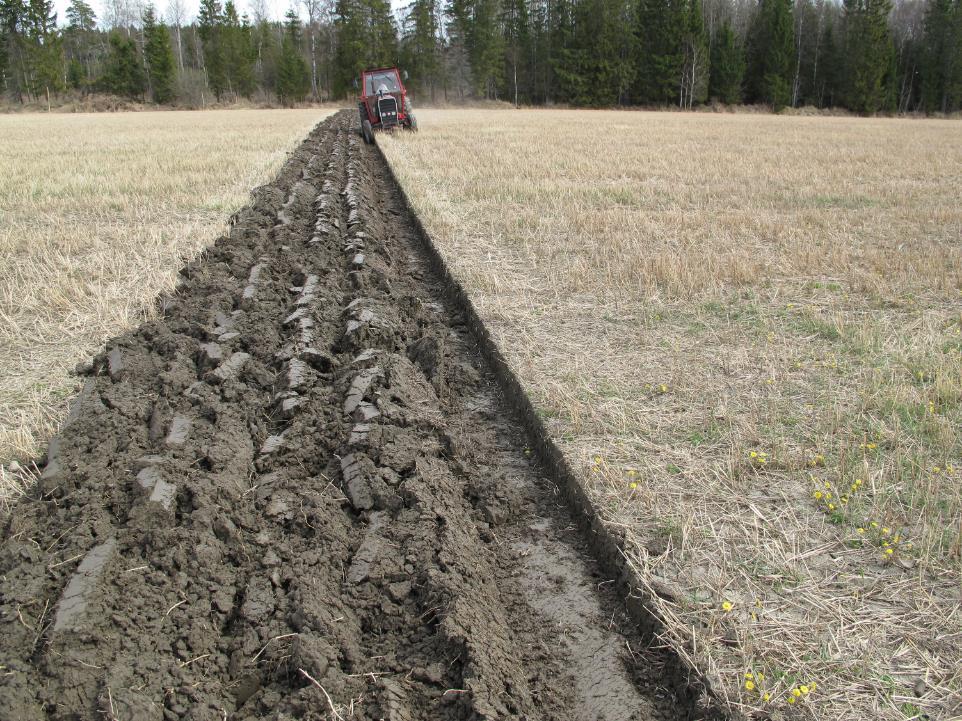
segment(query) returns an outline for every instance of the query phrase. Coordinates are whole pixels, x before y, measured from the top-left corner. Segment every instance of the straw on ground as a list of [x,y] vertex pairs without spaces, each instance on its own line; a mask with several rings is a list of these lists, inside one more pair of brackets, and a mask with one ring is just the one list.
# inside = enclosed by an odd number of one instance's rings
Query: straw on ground
[[665,639],[705,675],[732,711],[800,715],[816,719],[946,717],[962,713],[962,548],[962,133],[957,122],[660,113],[454,110],[418,113],[422,131],[378,140],[420,214],[525,384],[561,447],[583,470],[585,484],[604,518],[626,530],[629,555],[665,624]]

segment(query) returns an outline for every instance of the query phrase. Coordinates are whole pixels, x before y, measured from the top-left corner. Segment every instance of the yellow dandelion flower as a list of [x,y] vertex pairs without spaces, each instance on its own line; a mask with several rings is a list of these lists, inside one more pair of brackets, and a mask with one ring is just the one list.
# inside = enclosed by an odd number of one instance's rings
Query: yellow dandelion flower
[[664,393],[668,391],[668,386],[665,384],[659,384],[659,389],[661,393]]
[[722,604],[722,608],[726,613],[731,611],[732,610],[734,606],[732,602],[726,600]]
[[746,689],[750,691],[755,689],[755,683],[751,680],[746,680],[744,685]]
[[787,700],[787,703],[792,704],[793,704],[796,702],[796,698],[794,696],[790,696]]
[[894,549],[890,548],[886,548],[888,549],[885,549],[885,554],[888,556],[892,556],[894,553]]
[[810,691],[809,687],[806,685],[801,685],[800,688],[802,694],[808,694]]
[[815,491],[814,495],[815,499],[821,499],[823,496],[822,492],[820,491]]
[[754,677],[753,673],[751,672],[747,672],[744,674],[744,678],[749,679],[753,679]]
[[834,511],[836,507],[835,504],[829,503],[828,505],[828,509]]
[[632,482],[629,484],[629,488],[633,490],[637,488],[637,484],[636,482]]
[[878,528],[879,525],[878,522],[872,522],[870,524],[872,528]]
[[601,456],[597,456],[597,455],[593,459],[595,464],[599,464],[603,461],[602,460]]
[[816,682],[812,682],[809,684],[810,690],[810,691],[814,692],[816,690],[817,686]]
[[832,497],[832,493],[830,492],[826,492],[824,495],[824,496],[826,500],[830,500]]
[[865,529],[861,527],[860,527],[856,529],[859,534],[863,534],[865,533]]
[[877,444],[875,443],[870,443],[866,444],[866,446],[868,449],[873,450],[877,447]]
[[900,536],[901,535],[897,534],[892,538],[893,543],[898,543],[900,540]]
[[767,693],[767,692],[763,694],[763,700],[765,701],[769,701],[770,699],[770,693]]
[[758,455],[756,451],[751,451],[749,455],[750,455],[751,458],[757,458]]
[[939,473],[941,470],[942,469],[938,466],[934,466],[932,469],[932,472],[935,473]]
[[801,692],[800,688],[795,687],[797,688],[792,689],[792,692],[791,692],[794,697],[800,697],[802,692]]
[[882,533],[886,535],[889,535],[891,532],[890,528],[886,527],[883,527],[882,529]]

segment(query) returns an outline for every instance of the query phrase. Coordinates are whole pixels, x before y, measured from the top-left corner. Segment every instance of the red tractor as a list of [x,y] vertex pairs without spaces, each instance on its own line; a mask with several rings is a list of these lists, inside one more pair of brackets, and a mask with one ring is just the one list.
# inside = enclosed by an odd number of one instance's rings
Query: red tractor
[[373,130],[393,130],[400,127],[416,131],[417,125],[406,91],[401,81],[401,75],[396,67],[364,70],[361,75],[359,112],[361,121],[362,134],[366,143],[370,144],[374,142]]

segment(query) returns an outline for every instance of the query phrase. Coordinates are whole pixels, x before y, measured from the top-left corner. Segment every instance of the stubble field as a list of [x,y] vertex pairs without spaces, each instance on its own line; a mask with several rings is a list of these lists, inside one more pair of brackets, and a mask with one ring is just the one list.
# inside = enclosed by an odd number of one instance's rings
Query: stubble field
[[[528,390],[557,443],[580,470],[596,510],[620,533],[648,604],[664,624],[663,640],[704,676],[729,710],[765,718],[954,718],[962,714],[962,490],[962,135],[956,122],[597,112],[420,110],[421,133],[379,138],[379,143],[425,224]],[[322,114],[315,111],[231,111],[107,116],[0,117],[0,238],[3,290],[0,300],[0,462],[36,454],[56,428],[77,385],[68,372],[110,337],[144,319],[156,294],[173,287],[181,261],[209,243],[254,186],[266,181]],[[28,478],[3,466],[3,495],[9,499]],[[62,554],[72,563],[90,546],[84,537]],[[93,370],[108,391],[115,379]]]
[[591,498],[608,523],[624,531],[629,555],[665,628],[663,639],[701,671],[733,711],[807,718],[954,718],[962,714],[962,559],[962,409],[962,135],[956,122],[647,113],[452,110],[419,112],[421,132],[378,141],[424,222],[523,381],[561,448],[579,466]]
[[179,268],[224,229],[227,218],[247,201],[251,188],[272,178],[296,143],[330,111],[305,110],[283,111],[242,110],[206,112],[158,112],[80,115],[0,115],[0,343],[0,504],[15,496],[32,469],[11,473],[9,461],[33,457],[56,429],[78,384],[69,372],[107,339],[144,319],[155,296],[173,286]]

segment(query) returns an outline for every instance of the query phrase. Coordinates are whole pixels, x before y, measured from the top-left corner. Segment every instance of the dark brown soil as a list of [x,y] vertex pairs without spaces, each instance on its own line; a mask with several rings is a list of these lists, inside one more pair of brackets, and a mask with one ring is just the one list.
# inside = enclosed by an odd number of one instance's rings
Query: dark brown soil
[[235,215],[231,232],[185,270],[177,293],[161,300],[162,317],[112,341],[87,370],[87,382],[60,436],[51,444],[40,486],[10,514],[0,556],[0,719],[540,719],[610,720],[699,718],[690,693],[678,692],[677,663],[663,651],[654,651],[627,612],[620,585],[605,578],[561,495],[526,449],[526,435],[477,350],[477,340],[425,256],[418,229],[377,150],[360,142],[354,113],[344,111],[318,126],[294,153],[275,182],[254,191],[251,205]]

